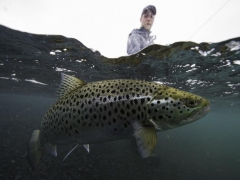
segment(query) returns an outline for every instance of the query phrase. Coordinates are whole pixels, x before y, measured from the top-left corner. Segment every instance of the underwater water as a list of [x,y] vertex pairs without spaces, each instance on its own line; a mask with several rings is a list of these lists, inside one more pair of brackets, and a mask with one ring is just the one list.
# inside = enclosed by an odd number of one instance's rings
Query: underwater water
[[[168,46],[153,45],[132,56],[113,58],[105,57],[98,52],[94,52],[75,39],[60,36],[31,34],[13,30],[0,25],[0,134],[1,140],[0,179],[115,179],[147,179],[152,180],[163,179],[238,179],[240,175],[240,72],[240,37],[217,43],[210,43],[178,42]],[[27,144],[30,134],[36,129],[40,129],[40,123],[45,113],[56,101],[55,93],[60,82],[61,72],[75,76],[87,82],[109,79],[118,79],[122,78],[154,81],[203,96],[211,102],[211,111],[207,116],[193,123],[174,129],[157,133],[158,139],[157,145],[151,157],[144,159],[140,156],[134,138],[96,144],[90,144],[90,154],[83,148],[77,148],[63,163],[62,160],[69,147],[63,146],[58,147],[58,156],[54,157],[47,153],[44,154],[36,170],[33,172],[27,160]]]

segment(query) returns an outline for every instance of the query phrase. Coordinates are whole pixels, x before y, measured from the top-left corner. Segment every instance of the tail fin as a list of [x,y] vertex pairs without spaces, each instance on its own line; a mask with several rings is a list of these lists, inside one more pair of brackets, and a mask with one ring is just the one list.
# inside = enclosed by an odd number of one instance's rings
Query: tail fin
[[40,131],[38,130],[34,130],[31,136],[30,137],[28,144],[28,152],[27,157],[30,164],[33,170],[35,170],[39,162],[43,152],[43,148],[41,147],[39,135],[40,135]]

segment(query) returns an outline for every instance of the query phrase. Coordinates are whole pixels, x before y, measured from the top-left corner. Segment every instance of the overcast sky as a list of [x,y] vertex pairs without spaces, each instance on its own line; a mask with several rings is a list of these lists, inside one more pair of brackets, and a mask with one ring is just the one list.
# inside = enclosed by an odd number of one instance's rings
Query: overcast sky
[[126,49],[128,34],[135,28],[140,28],[140,16],[143,8],[150,4],[155,5],[157,9],[157,13],[154,24],[152,28],[152,34],[158,36],[154,43],[163,45],[170,44],[179,41],[210,42],[218,42],[236,37],[240,37],[240,0],[127,0],[68,0],[66,1],[60,0],[0,0],[0,24],[7,26],[11,28],[31,33],[40,34],[56,34],[77,39],[88,47],[99,51],[104,55],[108,57],[116,57],[126,55]]

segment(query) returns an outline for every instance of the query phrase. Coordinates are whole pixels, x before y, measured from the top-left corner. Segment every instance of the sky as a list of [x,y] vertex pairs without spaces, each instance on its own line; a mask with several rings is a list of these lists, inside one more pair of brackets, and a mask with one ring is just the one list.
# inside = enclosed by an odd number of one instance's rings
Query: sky
[[69,0],[65,1],[61,0],[0,0],[0,24],[21,31],[37,34],[62,35],[70,38],[74,38],[80,41],[89,48],[100,51],[101,54],[108,57],[117,57],[127,55],[126,51],[128,35],[134,29],[140,27],[140,18],[143,8],[148,5],[153,5],[157,8],[157,12],[153,26],[151,30],[153,35],[158,36],[154,44],[168,45],[180,41],[193,41],[198,43],[203,42],[218,42],[232,38],[240,37],[240,0],[127,0]]

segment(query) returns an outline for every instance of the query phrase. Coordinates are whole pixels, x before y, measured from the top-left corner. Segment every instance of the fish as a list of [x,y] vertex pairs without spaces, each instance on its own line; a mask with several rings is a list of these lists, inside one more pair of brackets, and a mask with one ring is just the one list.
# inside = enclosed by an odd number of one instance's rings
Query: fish
[[54,156],[57,156],[57,145],[72,145],[71,149],[64,158],[64,160],[68,157],[70,153],[80,145],[83,145],[88,152],[90,151],[90,144],[105,142],[134,137],[140,153],[143,158],[150,157],[157,143],[157,132],[175,128],[191,123],[205,116],[210,110],[210,102],[206,99],[200,96],[158,83],[143,80],[123,79],[106,80],[87,83],[81,79],[62,73],[60,86],[57,92],[58,99],[54,105],[48,110],[41,121],[40,130],[34,130],[29,139],[27,146],[28,149],[27,158],[32,169],[35,170],[44,152],[47,151]]

